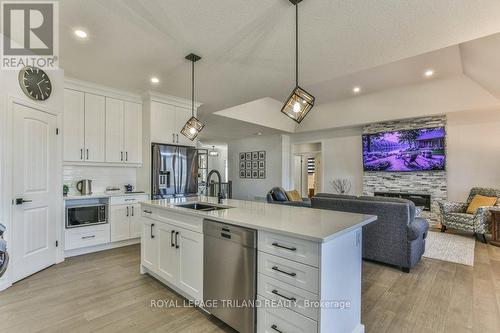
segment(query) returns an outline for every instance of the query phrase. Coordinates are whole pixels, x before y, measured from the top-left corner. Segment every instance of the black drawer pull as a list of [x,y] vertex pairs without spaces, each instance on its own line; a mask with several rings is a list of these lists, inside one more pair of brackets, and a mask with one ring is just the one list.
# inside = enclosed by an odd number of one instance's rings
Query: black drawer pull
[[223,227],[221,230],[225,232],[230,232],[230,229]]
[[153,233],[153,229],[155,224],[154,223],[150,225],[150,236],[151,238],[155,238],[155,235]]
[[175,232],[173,229],[171,232],[171,247],[174,247],[175,245],[173,237],[174,237]]
[[92,236],[83,236],[80,238],[85,239],[95,238],[95,235],[90,235]]
[[279,330],[277,325],[273,324],[271,327],[271,329],[272,329],[277,332],[280,333],[284,333],[283,331]]
[[143,212],[148,214],[152,214],[152,211],[147,210],[143,210]]
[[291,251],[295,251],[298,249],[294,247],[289,247],[278,244],[280,243],[275,242],[271,244],[276,247],[285,249]]
[[231,239],[231,235],[225,234],[226,233],[221,233],[221,237],[228,238],[226,239]]
[[290,272],[292,273],[284,271],[279,269],[277,266],[273,266],[272,269],[278,272],[294,277],[296,276],[296,273]]
[[175,232],[175,248],[178,249],[179,247],[178,242],[178,238],[179,232]]
[[296,298],[292,297],[288,297],[281,294],[276,290],[272,290],[272,293],[287,300],[294,302],[296,301]]

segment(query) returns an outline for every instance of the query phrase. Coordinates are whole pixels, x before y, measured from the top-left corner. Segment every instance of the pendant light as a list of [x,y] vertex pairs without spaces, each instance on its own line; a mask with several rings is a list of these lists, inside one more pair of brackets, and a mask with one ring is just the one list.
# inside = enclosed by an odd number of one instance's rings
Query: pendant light
[[295,7],[295,19],[296,23],[295,40],[296,44],[295,65],[296,76],[295,87],[281,110],[282,114],[283,113],[298,123],[302,121],[314,105],[315,97],[300,87],[298,81],[298,35],[298,4],[303,0],[289,0]]
[[192,53],[184,58],[192,62],[192,116],[186,123],[182,129],[180,134],[182,134],[192,141],[198,136],[199,132],[203,129],[205,125],[199,120],[195,117],[194,102],[195,101],[194,94],[194,66],[195,62],[201,59],[201,57]]
[[209,152],[209,156],[215,157],[219,156],[219,152],[215,149],[215,146],[212,146],[212,148]]

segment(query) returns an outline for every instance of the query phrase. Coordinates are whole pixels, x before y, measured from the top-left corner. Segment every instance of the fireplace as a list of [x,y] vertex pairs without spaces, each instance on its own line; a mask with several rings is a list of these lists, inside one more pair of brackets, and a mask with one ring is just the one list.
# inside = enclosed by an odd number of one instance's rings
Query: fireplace
[[374,194],[375,196],[392,197],[400,198],[409,200],[414,202],[416,207],[421,207],[425,211],[431,211],[431,195],[428,194],[414,193],[392,192],[375,192]]

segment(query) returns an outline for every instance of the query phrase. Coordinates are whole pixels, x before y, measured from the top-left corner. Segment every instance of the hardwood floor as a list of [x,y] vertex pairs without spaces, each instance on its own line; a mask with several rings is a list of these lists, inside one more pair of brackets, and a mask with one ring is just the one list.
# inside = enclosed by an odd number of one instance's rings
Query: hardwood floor
[[[6,291],[0,293],[0,332],[191,332],[233,332],[227,326],[193,308],[151,308],[151,300],[174,300],[183,301],[180,297],[149,276],[139,274],[139,245],[66,259],[64,263],[49,268],[17,283]],[[397,269],[373,263],[363,263],[363,290],[362,321],[366,326],[366,333],[399,332],[500,332],[500,248],[476,242],[474,268],[426,258],[409,274],[403,273]]]

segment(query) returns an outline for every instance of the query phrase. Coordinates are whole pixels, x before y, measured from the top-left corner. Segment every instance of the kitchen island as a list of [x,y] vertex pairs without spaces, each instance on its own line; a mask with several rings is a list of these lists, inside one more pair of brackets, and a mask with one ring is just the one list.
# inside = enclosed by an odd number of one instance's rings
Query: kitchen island
[[[257,261],[256,265],[257,297],[257,332],[285,332],[289,333],[298,332],[364,332],[364,327],[361,323],[361,239],[363,226],[376,220],[375,216],[237,200],[223,200],[223,204],[219,205],[216,198],[197,197],[146,201],[141,203],[143,230],[141,241],[141,273],[148,273],[182,295],[195,304],[203,308],[204,238],[203,234],[205,221],[216,221],[229,225],[257,230]],[[208,204],[208,208],[195,210],[194,203]],[[210,205],[218,207],[211,210]]]

